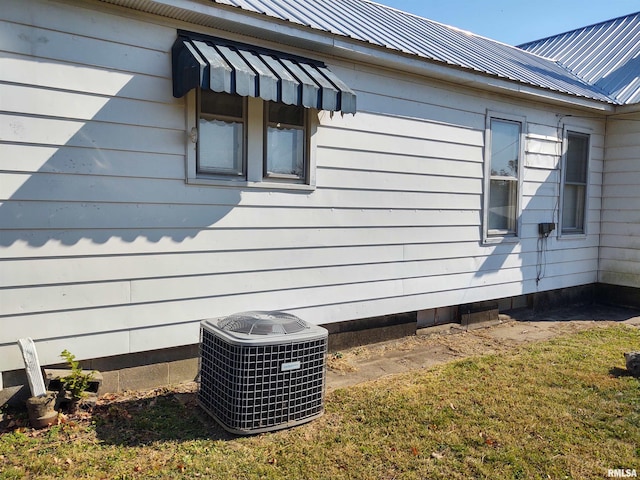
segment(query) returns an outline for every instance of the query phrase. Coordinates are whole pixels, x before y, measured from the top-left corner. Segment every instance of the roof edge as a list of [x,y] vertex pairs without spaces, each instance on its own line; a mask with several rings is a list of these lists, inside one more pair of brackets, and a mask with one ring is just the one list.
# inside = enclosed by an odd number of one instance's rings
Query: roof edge
[[614,115],[624,115],[629,114],[640,113],[640,102],[637,103],[621,105],[620,105],[615,108]]
[[101,2],[202,26],[224,30],[233,33],[253,37],[304,49],[347,60],[399,70],[477,89],[501,93],[558,104],[609,113],[615,111],[615,101],[608,102],[536,86],[454,65],[429,59],[323,31],[245,10],[212,2],[207,4],[190,0],[98,0]]
[[615,111],[616,104],[585,97],[581,97],[562,92],[523,83],[456,66],[428,60],[424,58],[374,46],[358,43],[355,47],[346,40],[341,38],[335,42],[336,48],[342,48],[343,58],[369,65],[376,65],[384,68],[404,71],[412,74],[426,77],[460,86],[464,86],[494,93],[500,93],[528,100],[542,101],[568,107],[579,108],[598,111],[607,114]]

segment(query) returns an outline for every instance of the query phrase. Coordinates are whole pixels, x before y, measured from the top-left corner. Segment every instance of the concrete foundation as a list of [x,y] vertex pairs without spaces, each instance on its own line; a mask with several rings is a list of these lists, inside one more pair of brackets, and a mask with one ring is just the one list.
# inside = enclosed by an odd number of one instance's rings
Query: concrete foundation
[[460,320],[461,327],[468,329],[479,328],[487,325],[499,323],[499,312],[498,301],[487,301],[459,306]]
[[[195,344],[186,346],[154,351],[125,355],[84,360],[80,362],[82,367],[86,370],[95,370],[100,372],[101,378],[100,393],[120,392],[128,390],[141,389],[149,389],[164,385],[181,383],[195,380],[198,374],[199,346]],[[16,405],[23,404],[30,395],[25,370],[3,372],[4,389],[0,390],[0,405],[7,403]],[[47,366],[47,368],[65,368],[64,364]]]
[[598,284],[597,293],[597,301],[602,304],[632,308],[640,308],[640,289],[631,287],[606,284]]
[[334,352],[342,349],[354,347],[407,336],[415,334],[417,326],[417,312],[412,312],[395,315],[384,316],[329,324],[323,326],[329,331],[328,347],[329,351]]
[[[357,346],[370,344],[415,335],[418,327],[432,327],[442,321],[449,325],[469,329],[477,328],[499,323],[498,313],[526,308],[535,312],[573,305],[588,305],[596,303],[607,305],[640,308],[640,289],[602,284],[594,284],[464,305],[341,322],[324,325],[329,331],[329,351],[334,352]],[[199,345],[195,345],[110,357],[99,358],[81,361],[82,368],[99,371],[102,375],[101,393],[118,392],[129,390],[155,388],[160,386],[197,380],[199,360]],[[25,370],[2,372],[2,383],[4,388],[0,390],[0,406],[6,403],[23,404],[30,395]],[[48,366],[48,368],[65,367],[61,364]]]
[[599,284],[588,284],[590,285],[579,286],[560,289],[535,293],[527,296],[527,307],[537,312],[573,305],[587,305],[595,303],[598,297],[597,293],[599,289]]

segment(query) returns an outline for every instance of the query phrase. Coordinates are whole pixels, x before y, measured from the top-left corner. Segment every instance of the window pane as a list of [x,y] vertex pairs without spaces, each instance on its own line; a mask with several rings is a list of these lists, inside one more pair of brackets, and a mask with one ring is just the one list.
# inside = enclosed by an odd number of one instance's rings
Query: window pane
[[305,119],[306,111],[303,107],[287,105],[269,101],[267,109],[266,144],[265,172],[267,176],[293,176],[301,179],[305,177],[306,149],[305,145],[307,132]]
[[266,166],[268,174],[293,175],[302,178],[304,175],[304,129],[278,128],[270,126],[267,129],[267,137]]
[[275,124],[281,123],[282,124],[302,126],[304,125],[304,113],[305,111],[303,107],[287,105],[273,102],[269,102],[268,121]]
[[241,96],[214,92],[207,90],[201,90],[201,103],[200,107],[202,113],[223,116],[234,117],[240,119],[243,117],[243,111],[244,101]]
[[219,120],[215,120],[200,119],[198,147],[199,148],[198,163],[198,170],[207,172],[233,174],[243,174],[243,124],[239,122],[228,122]]
[[577,231],[582,232],[584,229],[585,193],[585,187],[578,185],[565,185],[563,200],[562,221],[562,227],[563,231]]
[[509,176],[517,178],[518,170],[518,159],[520,147],[520,123],[513,122],[491,119],[491,176]]
[[587,135],[584,135],[569,133],[567,139],[568,141],[566,159],[566,181],[574,183],[586,183],[587,173],[588,146],[589,140]]
[[586,190],[588,175],[589,135],[573,132],[567,132],[567,148],[564,163],[564,182],[562,196],[562,233],[583,233],[585,229],[586,195]]
[[515,228],[517,189],[517,181],[505,180],[491,180],[490,183],[488,220],[488,226],[489,230],[498,230],[510,232],[515,232]]

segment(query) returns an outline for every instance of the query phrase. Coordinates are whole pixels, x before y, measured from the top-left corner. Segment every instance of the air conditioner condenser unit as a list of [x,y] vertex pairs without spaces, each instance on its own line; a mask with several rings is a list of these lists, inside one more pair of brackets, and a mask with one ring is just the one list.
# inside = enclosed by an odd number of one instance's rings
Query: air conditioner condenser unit
[[282,312],[252,311],[201,321],[199,405],[230,433],[251,434],[281,429],[305,423],[322,415],[324,410],[325,376],[328,333],[326,329],[308,323],[293,315]]

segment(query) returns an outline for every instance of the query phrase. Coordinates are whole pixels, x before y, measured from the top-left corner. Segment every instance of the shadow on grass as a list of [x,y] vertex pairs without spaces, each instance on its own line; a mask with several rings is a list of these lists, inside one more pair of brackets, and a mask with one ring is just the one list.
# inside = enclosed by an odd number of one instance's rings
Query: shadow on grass
[[609,370],[609,374],[614,377],[616,378],[627,377],[634,377],[634,376],[629,370],[622,368],[616,367],[614,367]]
[[93,413],[97,437],[105,443],[123,446],[140,446],[163,441],[216,440],[229,440],[237,438],[223,429],[207,414],[196,405],[196,393],[169,393],[149,398],[110,403],[96,406]]

